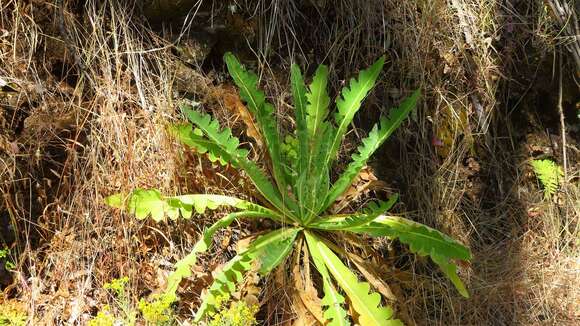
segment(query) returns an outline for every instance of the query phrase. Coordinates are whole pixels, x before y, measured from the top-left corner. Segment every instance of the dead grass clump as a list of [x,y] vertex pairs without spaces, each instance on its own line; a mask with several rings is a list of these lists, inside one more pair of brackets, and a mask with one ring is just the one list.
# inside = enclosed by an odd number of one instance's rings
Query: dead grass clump
[[[109,299],[101,285],[115,277],[129,276],[131,281],[128,290],[133,300],[158,287],[158,282],[168,261],[182,256],[181,248],[197,238],[197,232],[185,223],[180,228],[185,234],[176,237],[167,228],[137,221],[131,216],[111,213],[103,204],[103,197],[115,191],[128,191],[137,187],[156,187],[169,194],[193,187],[203,192],[212,182],[198,178],[199,184],[188,184],[191,180],[179,180],[174,176],[188,167],[175,165],[173,146],[165,131],[166,122],[176,120],[177,112],[172,102],[173,60],[167,44],[141,25],[131,3],[89,1],[81,9],[65,3],[10,1],[2,6],[2,44],[0,76],[17,86],[18,91],[2,101],[7,141],[14,150],[2,156],[7,169],[3,170],[2,189],[5,210],[18,221],[25,237],[16,248],[26,251],[21,260],[16,288],[29,303],[30,319],[47,324],[84,322]],[[166,248],[162,257],[150,253],[157,246]]]

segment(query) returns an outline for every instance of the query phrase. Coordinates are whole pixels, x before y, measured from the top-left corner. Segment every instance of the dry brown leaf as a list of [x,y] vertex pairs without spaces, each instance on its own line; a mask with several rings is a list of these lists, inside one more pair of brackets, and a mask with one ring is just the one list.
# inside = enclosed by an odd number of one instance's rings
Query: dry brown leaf
[[295,312],[297,318],[293,321],[292,326],[306,326],[319,325],[320,323],[310,314],[308,310],[304,305],[300,298],[295,294],[294,306]]
[[377,274],[374,268],[362,260],[362,258],[357,256],[353,261],[357,268],[370,284],[386,298],[393,301],[397,301],[397,298],[391,289]]
[[259,131],[256,125],[252,116],[245,105],[242,102],[236,91],[233,87],[229,86],[223,86],[215,89],[214,93],[218,99],[221,99],[221,101],[228,110],[234,114],[238,114],[246,126],[246,132],[247,136],[253,138],[261,151],[265,149],[262,136]]
[[[295,282],[297,296],[300,302],[294,301],[298,315],[298,320],[302,322],[311,322],[314,320],[323,325],[325,320],[323,316],[321,305],[321,301],[310,277],[310,263],[307,246],[303,246],[302,249],[303,254],[302,265],[304,268],[301,272],[300,257],[300,251],[297,249],[293,265],[293,278]],[[302,307],[306,309],[306,311],[302,311]],[[308,326],[313,324],[304,324]],[[304,316],[309,315],[310,317]]]
[[260,278],[257,271],[259,267],[257,262],[255,260],[254,264],[254,268],[248,272],[244,278],[244,282],[240,287],[240,297],[249,305],[259,305],[259,301],[258,297],[259,297],[261,291],[258,285]]
[[336,200],[331,209],[334,213],[338,213],[345,209],[348,205],[350,203],[357,200],[362,196],[367,194],[373,190],[381,190],[386,188],[386,183],[379,180],[368,166],[365,166],[359,173],[348,189],[340,196]]

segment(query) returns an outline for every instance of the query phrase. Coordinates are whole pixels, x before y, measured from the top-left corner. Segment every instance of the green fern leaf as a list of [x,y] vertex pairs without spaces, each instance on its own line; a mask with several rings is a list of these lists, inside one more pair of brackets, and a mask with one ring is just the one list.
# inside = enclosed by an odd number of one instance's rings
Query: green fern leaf
[[[239,160],[247,158],[248,150],[239,147],[240,140],[232,135],[231,129],[227,128],[221,130],[218,120],[212,119],[210,115],[201,113],[197,111],[193,110],[186,106],[181,106],[182,110],[191,122],[199,128],[207,138],[208,140],[212,142],[231,157],[232,161],[231,164],[237,164]],[[192,135],[196,135],[195,131]]]
[[284,194],[286,190],[286,180],[288,177],[284,172],[282,157],[280,151],[281,144],[275,116],[274,108],[271,104],[266,102],[265,96],[263,92],[257,88],[258,82],[258,76],[251,71],[247,71],[240,63],[233,54],[228,52],[223,56],[229,72],[240,91],[240,97],[246,102],[249,109],[256,119],[263,136],[268,149],[276,182],[281,193]]
[[245,273],[252,268],[252,261],[258,259],[265,268],[275,267],[273,262],[279,263],[283,260],[271,256],[280,254],[280,250],[274,249],[283,247],[279,243],[291,243],[301,229],[297,228],[286,228],[273,231],[256,239],[244,252],[240,253],[224,266],[221,272],[217,274],[213,283],[205,294],[201,305],[196,313],[194,320],[198,322],[209,312],[214,312],[217,308],[217,298],[228,298],[235,290],[235,286],[242,281]]
[[273,205],[279,210],[286,213],[289,218],[295,221],[297,220],[293,212],[298,211],[297,204],[286,196],[283,201],[280,192],[272,184],[267,177],[254,162],[250,161],[247,157],[248,151],[244,149],[238,148],[239,144],[239,140],[231,135],[231,131],[227,129],[220,131],[220,127],[217,120],[212,120],[209,115],[205,115],[193,110],[186,108],[182,108],[184,112],[192,123],[197,126],[214,146],[219,148],[221,152],[216,156],[226,157],[226,161],[231,162],[234,166],[242,168],[250,178],[260,193]]
[[313,250],[311,246],[315,246],[318,240],[313,238],[309,233],[305,233],[305,234],[312,258],[316,268],[322,276],[324,296],[321,302],[321,306],[325,307],[323,317],[329,322],[325,325],[332,326],[342,326],[351,325],[347,318],[347,313],[343,306],[345,302],[344,298],[336,289],[333,284],[325,264],[323,258],[320,254],[319,250]]
[[331,161],[335,159],[344,135],[353,119],[355,114],[359,110],[364,99],[373,87],[384,64],[385,58],[381,57],[369,68],[360,71],[357,79],[352,78],[347,86],[343,88],[341,94],[336,103],[337,107],[337,111],[335,115],[335,120],[337,127],[331,143],[330,149],[327,154],[325,160],[321,163],[329,165]]
[[307,100],[306,111],[306,119],[308,134],[306,149],[301,149],[301,153],[306,152],[305,162],[298,176],[296,186],[298,199],[301,204],[301,215],[304,220],[308,220],[314,217],[319,211],[318,207],[322,206],[320,199],[325,197],[329,187],[330,178],[329,175],[329,166],[319,164],[329,149],[329,141],[334,128],[325,120],[329,111],[329,105],[330,99],[327,92],[328,67],[324,65],[319,65],[315,73],[313,80],[309,86],[309,92],[305,95]]
[[533,160],[531,163],[534,172],[538,178],[544,189],[544,194],[545,198],[548,198],[555,194],[564,175],[563,170],[554,162],[548,159],[541,160]]
[[325,201],[325,209],[329,207],[352,183],[353,181],[372,155],[388,138],[398,127],[416,105],[420,95],[420,91],[416,90],[412,95],[404,100],[399,107],[393,108],[387,118],[382,117],[379,124],[375,125],[369,134],[367,138],[363,139],[362,144],[358,148],[358,152],[352,155],[352,161],[336,182],[333,185]]
[[321,301],[322,306],[326,307],[324,311],[323,317],[328,321],[327,326],[346,326],[351,324],[348,320],[346,310],[342,306],[345,301],[344,297],[339,293],[331,282],[329,277],[325,277],[327,278],[323,278],[323,290],[325,294]]
[[403,325],[397,320],[392,320],[393,312],[391,307],[381,307],[381,294],[374,292],[370,292],[370,284],[366,282],[359,282],[355,274],[346,266],[342,262],[323,242],[318,239],[311,233],[305,232],[309,246],[310,252],[316,251],[315,255],[319,256],[330,273],[339,285],[346,293],[353,308],[359,315],[358,321],[361,326],[398,325]]
[[218,297],[222,300],[227,300],[235,290],[235,286],[242,281],[245,273],[252,268],[252,262],[255,257],[249,253],[235,256],[233,259],[228,262],[216,276],[212,284],[203,297],[202,303],[198,309],[194,319],[195,322],[199,322],[207,313],[215,312],[219,307]]
[[150,215],[157,221],[162,219],[165,214],[174,220],[180,214],[185,218],[191,217],[194,209],[198,213],[203,213],[207,209],[215,209],[221,206],[228,206],[248,210],[229,214],[219,220],[203,232],[202,238],[196,243],[189,254],[175,264],[175,271],[169,275],[164,295],[172,301],[176,300],[176,292],[181,281],[185,278],[191,276],[191,267],[195,265],[198,254],[207,251],[217,230],[227,227],[235,220],[242,217],[261,218],[269,218],[280,221],[284,220],[278,213],[258,205],[232,197],[217,195],[206,195],[202,194],[167,197],[162,196],[158,190],[153,189],[149,190],[137,189],[128,196],[117,194],[107,197],[105,201],[108,205],[119,208],[125,208],[130,212],[135,214],[137,218],[143,219]]
[[452,259],[457,259],[467,261],[471,260],[471,253],[467,248],[458,242],[444,234],[436,230],[419,223],[415,222],[399,217],[381,215],[373,221],[366,225],[348,229],[348,231],[359,233],[366,233],[372,236],[385,236],[392,239],[396,239],[408,245],[411,251],[422,256],[430,256],[433,261],[441,268],[444,273],[452,282],[458,291],[465,297],[470,297],[463,283],[456,274],[457,266],[452,263]]

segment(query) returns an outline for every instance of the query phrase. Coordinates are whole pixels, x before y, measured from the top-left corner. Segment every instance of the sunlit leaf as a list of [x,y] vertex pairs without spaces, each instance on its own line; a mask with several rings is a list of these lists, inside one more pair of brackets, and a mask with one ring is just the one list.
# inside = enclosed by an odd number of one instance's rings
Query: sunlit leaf
[[453,263],[453,259],[468,261],[471,260],[471,253],[467,248],[455,240],[436,230],[422,224],[399,217],[382,215],[366,225],[348,229],[348,231],[359,233],[366,233],[372,236],[384,236],[392,239],[396,239],[408,245],[411,251],[422,256],[430,256],[433,261],[441,268],[444,273],[452,282],[460,293],[466,297],[470,297],[462,281],[457,275],[457,266]]
[[356,276],[341,260],[331,249],[318,239],[311,233],[305,232],[309,246],[311,252],[317,251],[316,255],[319,256],[330,273],[338,284],[346,293],[353,308],[359,315],[358,321],[361,326],[396,325],[403,325],[400,321],[392,319],[393,313],[392,308],[381,306],[381,295],[375,292],[371,292],[370,284],[366,282],[360,282]]
[[[198,322],[209,312],[213,312],[218,308],[217,301],[218,297],[227,299],[235,291],[236,285],[242,281],[245,273],[252,268],[252,261],[256,259],[261,260],[262,264],[266,261],[266,268],[275,267],[275,261],[270,255],[281,252],[272,250],[272,246],[278,247],[280,243],[285,243],[292,242],[300,228],[287,228],[273,231],[256,239],[247,249],[237,255],[224,266],[221,271],[216,276],[213,283],[204,296],[201,304],[195,316],[195,321]],[[283,260],[276,260],[279,263]]]

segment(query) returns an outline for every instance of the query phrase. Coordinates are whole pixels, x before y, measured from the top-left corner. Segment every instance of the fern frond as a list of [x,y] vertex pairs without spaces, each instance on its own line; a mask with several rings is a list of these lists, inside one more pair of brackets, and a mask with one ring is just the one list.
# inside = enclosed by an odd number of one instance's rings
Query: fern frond
[[[207,209],[215,209],[221,206],[229,206],[248,211],[230,213],[219,220],[202,233],[202,237],[194,246],[190,253],[175,264],[175,270],[169,275],[163,296],[174,302],[177,298],[176,292],[181,281],[191,275],[191,267],[196,264],[198,254],[207,251],[217,230],[227,227],[235,220],[242,217],[261,218],[271,218],[282,223],[283,219],[278,213],[258,205],[232,197],[217,195],[187,195],[168,197],[162,196],[158,190],[153,189],[149,190],[137,189],[128,196],[118,194],[107,197],[104,202],[113,207],[125,208],[130,212],[135,214],[137,218],[143,219],[150,215],[157,221],[162,219],[165,214],[174,220],[180,215],[185,218],[191,217],[194,209],[198,213],[203,213]],[[267,262],[271,267],[275,267],[275,261],[271,260]],[[284,254],[279,249],[278,254]]]
[[367,204],[367,206],[362,209],[364,213],[369,214],[378,214],[377,216],[386,212],[392,208],[395,205],[399,198],[399,194],[398,193],[394,193],[389,197],[387,201],[378,200],[376,201],[371,201],[371,202]]
[[300,229],[296,228],[287,228],[273,231],[256,239],[247,249],[236,256],[225,265],[219,274],[215,278],[213,283],[205,294],[201,305],[196,313],[194,320],[198,322],[209,312],[213,312],[218,308],[217,301],[218,297],[227,299],[235,290],[236,285],[242,281],[245,273],[252,268],[252,262],[257,259],[261,262],[265,269],[274,268],[276,264],[282,261],[279,257],[273,257],[273,255],[280,254],[281,250],[275,250],[275,248],[285,248],[284,244],[291,243]]
[[458,242],[444,234],[436,230],[419,223],[399,217],[381,215],[369,224],[348,229],[348,231],[359,233],[364,233],[374,236],[385,236],[391,239],[399,239],[400,242],[407,244],[412,252],[422,256],[430,256],[433,261],[438,265],[444,273],[452,282],[458,291],[465,297],[470,297],[463,283],[456,274],[457,267],[451,260],[456,259],[467,261],[471,260],[471,253],[467,248]]
[[399,107],[391,109],[388,117],[382,117],[379,123],[373,127],[367,138],[363,139],[361,144],[358,148],[356,153],[352,155],[352,161],[336,182],[334,183],[325,200],[324,209],[328,208],[351,184],[361,170],[366,164],[369,159],[374,153],[388,138],[399,126],[409,113],[416,105],[420,95],[420,90],[416,90],[413,94],[402,102]]
[[381,325],[402,325],[400,321],[391,319],[393,316],[393,310],[389,307],[385,307],[381,306],[381,294],[374,292],[370,292],[370,284],[366,282],[360,282],[356,276],[325,244],[309,232],[305,232],[310,252],[316,252],[315,255],[318,255],[330,273],[339,285],[346,293],[353,308],[359,315],[358,321],[361,326],[365,326],[370,325],[374,326]]
[[341,95],[336,102],[337,108],[335,115],[335,120],[337,127],[332,139],[330,149],[327,154],[325,159],[320,163],[330,165],[331,161],[335,159],[344,135],[353,119],[355,114],[359,110],[364,99],[373,87],[384,64],[385,58],[381,56],[373,65],[366,69],[360,71],[357,79],[352,78],[347,86],[342,89]]
[[331,282],[330,277],[326,276],[327,277],[323,277],[323,290],[325,294],[321,301],[322,306],[325,307],[323,317],[328,321],[327,326],[346,326],[351,325],[347,317],[347,313],[343,306],[345,300],[343,296],[339,293]]
[[236,284],[242,282],[245,274],[248,271],[252,268],[252,262],[255,257],[250,253],[245,253],[236,256],[225,265],[222,269],[215,277],[214,281],[203,297],[202,303],[198,309],[194,318],[194,322],[198,322],[208,313],[215,312],[219,307],[219,300],[228,300],[230,296],[235,290]]
[[551,160],[547,159],[541,160],[533,160],[531,163],[534,172],[542,185],[544,189],[544,194],[545,198],[548,198],[555,194],[557,190],[564,175],[563,170],[556,163]]
[[[239,147],[240,142],[238,138],[232,135],[231,129],[227,128],[221,129],[219,122],[208,114],[201,113],[197,111],[193,110],[186,106],[182,106],[182,110],[188,118],[207,138],[207,139],[220,148],[223,152],[228,154],[231,158],[231,163],[237,166],[240,160],[246,159],[248,155],[248,150]],[[197,135],[194,130],[193,135]]]
[[286,190],[286,181],[287,177],[283,168],[283,163],[280,151],[281,144],[275,116],[274,107],[269,103],[267,103],[264,93],[258,89],[258,76],[252,72],[245,69],[232,53],[227,52],[224,57],[229,73],[240,90],[240,98],[247,103],[249,109],[255,117],[267,145],[272,165],[274,176],[280,192],[284,194]]
[[305,155],[302,162],[302,166],[300,166],[295,189],[299,200],[301,204],[301,215],[304,220],[308,220],[317,214],[321,205],[320,198],[324,198],[328,189],[330,180],[329,175],[329,167],[319,163],[329,149],[329,140],[333,132],[333,128],[329,122],[325,120],[329,111],[329,105],[330,99],[327,92],[328,67],[324,65],[319,65],[311,82],[308,91],[305,95],[307,100],[306,109],[306,120],[308,135],[304,144],[306,148],[302,149],[300,153]]

